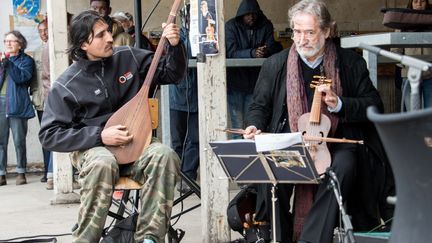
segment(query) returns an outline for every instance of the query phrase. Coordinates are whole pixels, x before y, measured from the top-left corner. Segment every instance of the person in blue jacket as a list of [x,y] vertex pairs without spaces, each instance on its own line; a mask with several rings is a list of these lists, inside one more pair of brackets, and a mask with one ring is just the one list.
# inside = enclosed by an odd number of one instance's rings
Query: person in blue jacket
[[[172,147],[182,160],[181,167],[182,172],[191,179],[196,180],[197,178],[197,170],[199,166],[199,143],[198,120],[198,111],[197,70],[192,68],[188,68],[186,77],[177,85],[170,85],[169,93],[170,101],[170,130],[172,143]],[[190,5],[188,4],[181,10],[182,23],[182,27],[180,31],[180,37],[186,47],[189,58],[192,58],[191,53],[191,47],[188,39],[189,23],[189,11]],[[186,183],[182,182],[178,187],[179,191],[184,192],[189,189]]]
[[9,131],[11,129],[16,152],[17,164],[16,171],[18,174],[16,180],[17,185],[27,184],[25,175],[27,162],[26,151],[26,143],[27,125],[28,119],[33,118],[35,114],[29,95],[29,87],[33,77],[35,69],[35,65],[34,61],[31,57],[24,53],[27,43],[25,37],[18,31],[14,31],[6,32],[4,40],[5,52],[0,54],[0,186],[7,184],[6,178],[7,156],[7,151],[9,136]]
[[[242,0],[238,8],[236,16],[228,21],[225,26],[226,38],[226,58],[266,58],[282,50],[282,46],[273,38],[273,25],[269,19],[265,16],[256,0]],[[227,92],[229,113],[231,121],[232,128],[244,128],[244,115],[252,101],[252,94],[260,71],[260,67],[242,67],[238,68],[227,68]]]

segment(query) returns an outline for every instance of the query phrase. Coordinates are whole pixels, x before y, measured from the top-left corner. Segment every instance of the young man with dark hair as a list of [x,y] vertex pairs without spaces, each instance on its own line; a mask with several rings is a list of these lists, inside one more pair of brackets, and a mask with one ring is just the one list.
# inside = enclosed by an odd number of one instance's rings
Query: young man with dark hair
[[[96,12],[90,10],[81,13],[73,19],[70,28],[70,45],[69,52],[75,61],[53,84],[47,100],[39,136],[41,142],[47,150],[62,152],[71,152],[72,164],[79,170],[79,181],[81,185],[81,202],[78,220],[78,226],[73,233],[73,242],[99,242],[111,202],[114,186],[120,175],[130,177],[143,185],[141,192],[141,207],[135,235],[135,242],[162,242],[167,231],[173,203],[174,191],[179,169],[179,159],[176,153],[168,147],[154,140],[143,152],[139,159],[132,164],[119,166],[114,156],[105,146],[121,146],[130,142],[133,138],[128,132],[128,128],[120,124],[109,127],[104,127],[110,116],[136,95],[142,85],[153,58],[153,52],[124,46],[116,48],[112,48],[113,40],[106,21]],[[169,24],[164,27],[162,36],[168,38],[166,54],[159,62],[153,82],[160,84],[178,83],[184,77],[186,69],[186,55],[184,47],[180,40],[179,28],[174,24]]]

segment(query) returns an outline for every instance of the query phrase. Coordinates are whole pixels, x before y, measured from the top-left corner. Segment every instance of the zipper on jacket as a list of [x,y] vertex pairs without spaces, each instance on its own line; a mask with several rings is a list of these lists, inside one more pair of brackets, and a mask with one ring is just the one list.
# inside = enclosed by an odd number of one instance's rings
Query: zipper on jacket
[[[6,70],[4,70],[3,77],[2,77],[4,81],[2,86],[5,85],[7,85],[6,87],[5,98],[5,111],[6,117],[9,117],[8,113],[8,75],[6,74]],[[1,86],[0,89],[2,88]]]
[[108,99],[109,95],[108,97],[108,91],[106,86],[101,78],[96,74],[95,75],[100,82],[104,90],[104,94],[106,99]]
[[249,40],[250,46],[252,49],[255,48],[254,43],[255,45],[254,41],[254,37],[253,39],[254,34],[254,30],[252,29],[251,28],[250,33]]
[[102,59],[101,64],[102,68],[101,69],[101,73],[103,79],[104,76],[104,62]]
[[100,78],[98,77],[104,89],[105,97],[106,98],[108,98],[108,91],[105,84],[104,83],[102,79],[104,78],[104,69],[105,63],[104,65],[104,61],[102,58],[101,63],[101,74],[102,78]]

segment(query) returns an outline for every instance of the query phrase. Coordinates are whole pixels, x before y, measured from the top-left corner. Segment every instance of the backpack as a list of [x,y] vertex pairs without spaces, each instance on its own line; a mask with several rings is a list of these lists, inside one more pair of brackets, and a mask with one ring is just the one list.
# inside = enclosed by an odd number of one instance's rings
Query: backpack
[[110,227],[104,229],[101,243],[134,243],[134,234],[135,234],[138,215],[139,214],[135,213],[126,218],[117,222],[110,230]]
[[253,219],[254,217],[256,204],[257,192],[255,188],[249,185],[241,190],[230,202],[227,209],[227,217],[228,223],[231,229],[240,233],[244,238],[233,242],[266,242],[270,240],[270,225],[266,222],[257,222]]

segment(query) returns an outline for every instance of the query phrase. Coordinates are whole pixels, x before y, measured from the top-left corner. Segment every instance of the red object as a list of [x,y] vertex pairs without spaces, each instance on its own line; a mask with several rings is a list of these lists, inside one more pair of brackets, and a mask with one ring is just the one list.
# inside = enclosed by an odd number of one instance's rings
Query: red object
[[123,191],[114,191],[113,196],[114,199],[117,200],[121,200],[123,195]]

